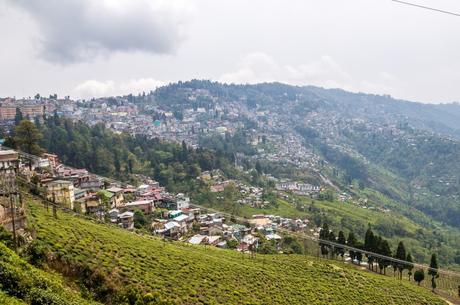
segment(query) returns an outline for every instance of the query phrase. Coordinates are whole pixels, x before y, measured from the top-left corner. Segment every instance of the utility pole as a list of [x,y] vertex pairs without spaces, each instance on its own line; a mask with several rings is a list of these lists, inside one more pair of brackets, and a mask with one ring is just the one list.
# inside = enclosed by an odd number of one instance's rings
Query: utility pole
[[17,252],[17,241],[16,232],[15,219],[15,215],[16,211],[15,206],[16,196],[12,193],[10,193],[9,198],[10,202],[10,206],[12,222],[13,243],[14,251]]

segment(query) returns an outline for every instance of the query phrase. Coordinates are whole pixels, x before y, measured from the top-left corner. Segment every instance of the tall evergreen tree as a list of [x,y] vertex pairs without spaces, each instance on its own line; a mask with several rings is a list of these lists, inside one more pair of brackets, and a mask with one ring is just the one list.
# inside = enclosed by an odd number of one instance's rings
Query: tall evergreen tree
[[[319,238],[322,240],[329,240],[329,228],[327,223],[324,223],[319,235]],[[329,245],[321,242],[319,244],[320,246],[321,254],[324,256],[328,255],[329,251]]]
[[[347,241],[347,245],[350,247],[356,248],[357,246],[357,240],[353,232],[349,232],[349,235]],[[356,258],[356,252],[352,250],[349,250],[349,255],[351,259],[352,263],[354,263],[354,261]]]
[[[375,243],[376,243],[376,239],[370,226],[369,224],[369,227],[367,231],[366,231],[364,243],[364,250],[371,252],[375,252],[376,248]],[[373,265],[375,258],[371,255],[367,254],[368,264],[369,269],[373,270]]]
[[433,253],[431,257],[430,266],[428,273],[432,278],[431,277],[432,289],[434,291],[436,289],[437,285],[435,280],[438,276],[439,278],[438,270],[439,266],[438,265],[437,258],[436,254]]
[[[389,244],[387,240],[383,239],[379,245],[379,254],[390,257],[392,254],[392,252]],[[386,268],[391,264],[389,260],[387,259],[380,259],[379,262],[379,267],[381,270],[382,271],[383,269],[383,274],[386,274]]]
[[[346,243],[346,239],[344,234],[343,231],[339,231],[338,235],[337,242],[338,243],[342,245],[345,245]],[[337,253],[342,257],[342,261],[344,259],[345,249],[342,247],[337,247]]]
[[[405,247],[402,241],[401,240],[398,244],[398,245],[395,256],[396,259],[404,261],[406,260],[407,256],[406,252]],[[397,267],[399,272],[400,279],[402,279],[402,273],[406,266],[404,263],[397,263]]]

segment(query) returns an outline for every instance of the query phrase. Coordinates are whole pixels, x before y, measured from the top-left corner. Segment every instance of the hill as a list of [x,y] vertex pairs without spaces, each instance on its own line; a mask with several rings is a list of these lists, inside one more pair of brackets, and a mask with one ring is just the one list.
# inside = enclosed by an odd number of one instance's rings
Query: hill
[[38,305],[62,305],[66,304],[73,305],[88,305],[97,303],[85,300],[75,291],[66,286],[62,278],[55,274],[48,273],[34,267],[18,256],[0,241],[0,304],[11,305],[29,304]]
[[347,265],[306,256],[294,255],[258,255],[254,258],[231,251],[193,246],[178,242],[166,242],[153,237],[143,236],[110,226],[100,224],[82,218],[59,212],[56,218],[35,202],[30,201],[29,207],[30,221],[36,233],[38,241],[48,250],[48,264],[56,270],[80,281],[86,287],[87,293],[106,303],[110,303],[114,297],[122,295],[129,298],[133,304],[145,304],[140,300],[154,300],[156,304],[352,304],[446,304],[429,292],[409,283],[357,270]]

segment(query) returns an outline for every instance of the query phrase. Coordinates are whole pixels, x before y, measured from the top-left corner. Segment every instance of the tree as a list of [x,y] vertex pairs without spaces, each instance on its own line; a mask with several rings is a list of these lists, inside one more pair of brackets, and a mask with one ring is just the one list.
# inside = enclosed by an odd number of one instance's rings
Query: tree
[[[347,244],[349,247],[353,247],[356,248],[357,242],[357,240],[353,232],[349,232],[349,235],[347,240]],[[356,252],[352,250],[349,250],[349,255],[351,259],[351,262],[354,263],[354,261],[356,258]]]
[[32,122],[24,120],[19,123],[19,125],[15,127],[15,135],[14,139],[20,149],[29,154],[35,155],[39,155],[43,152],[38,143],[43,138],[42,134]]
[[414,269],[413,259],[410,253],[408,253],[407,256],[406,261],[410,263],[406,265],[406,267],[408,270],[408,279],[410,282],[412,274],[413,267]]
[[15,120],[15,124],[16,126],[20,124],[20,123],[24,118],[22,112],[18,106],[16,109]]
[[[395,256],[395,258],[400,260],[405,261],[407,257],[405,247],[402,241],[400,241],[397,248]],[[401,280],[402,278],[402,272],[406,267],[407,266],[403,263],[397,263],[397,267],[399,271],[400,277]]]
[[[339,231],[338,236],[337,242],[340,244],[345,245],[346,243],[346,239],[344,234],[343,231]],[[341,247],[337,247],[337,253],[342,257],[342,261],[344,259],[345,249]]]
[[439,266],[438,265],[437,258],[436,254],[432,254],[430,264],[430,268],[428,272],[428,274],[433,278],[431,279],[432,285],[432,290],[435,291],[437,285],[435,279],[439,277],[438,270]]
[[420,270],[416,270],[414,274],[414,279],[418,284],[420,287],[420,283],[425,279],[425,274],[423,269],[418,269]]
[[134,227],[138,229],[142,228],[143,227],[147,224],[147,220],[143,212],[139,210],[136,210],[134,213],[133,222],[134,220]]
[[[376,244],[376,239],[371,229],[370,224],[369,227],[367,231],[366,230],[364,245],[364,250],[372,252],[375,252],[376,248],[375,242]],[[373,269],[374,258],[372,255],[368,255],[367,253],[368,263],[369,269]]]
[[[382,239],[379,245],[379,254],[390,257],[392,253],[390,246],[387,240],[383,239]],[[379,259],[379,266],[380,270],[383,270],[383,274],[386,274],[386,268],[391,264],[389,260],[382,258],[383,259]]]
[[[320,240],[329,240],[329,228],[327,223],[324,223],[319,235]],[[320,245],[321,253],[324,256],[328,255],[329,251],[329,245],[325,244],[320,242],[319,245]]]

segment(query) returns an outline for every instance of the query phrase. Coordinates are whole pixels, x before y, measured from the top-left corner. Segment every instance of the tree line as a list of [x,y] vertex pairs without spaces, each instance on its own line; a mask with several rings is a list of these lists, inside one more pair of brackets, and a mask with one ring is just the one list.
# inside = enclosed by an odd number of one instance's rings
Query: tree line
[[[366,253],[360,251],[349,249],[348,254],[353,264],[361,265],[362,261],[366,257],[369,270],[385,275],[388,267],[392,267],[395,276],[399,273],[399,279],[402,279],[404,270],[407,270],[408,278],[409,282],[413,274],[415,280],[419,285],[425,278],[425,270],[419,269],[413,273],[414,265],[413,257],[406,249],[402,240],[398,244],[397,248],[393,253],[389,241],[373,233],[370,225],[365,234],[364,241],[359,241],[352,231],[350,231],[347,238],[343,231],[339,231],[337,237],[332,229],[331,231],[327,223],[323,223],[319,235],[320,240],[319,244],[321,255],[324,257],[336,258],[340,256],[344,261],[347,249],[341,245],[345,245],[349,247],[366,251]],[[439,276],[439,267],[436,254],[432,254],[428,274],[431,278],[431,284],[433,291],[437,286],[436,280]],[[326,243],[324,241],[329,241],[340,244],[339,246]],[[384,258],[367,253],[370,252],[384,256],[389,258]],[[399,261],[388,259],[393,258]]]

